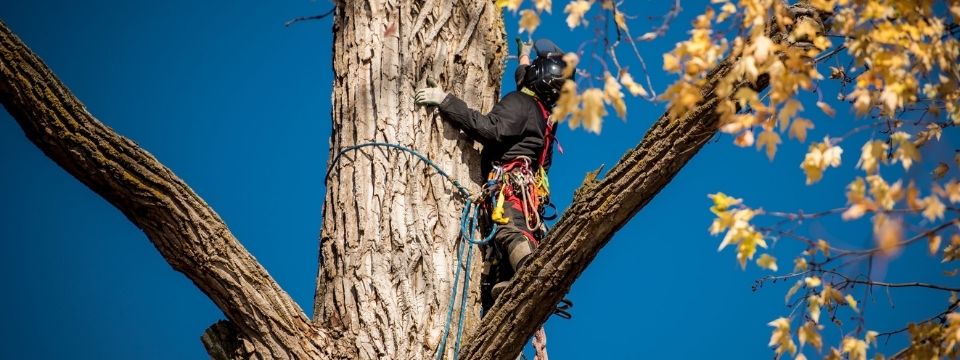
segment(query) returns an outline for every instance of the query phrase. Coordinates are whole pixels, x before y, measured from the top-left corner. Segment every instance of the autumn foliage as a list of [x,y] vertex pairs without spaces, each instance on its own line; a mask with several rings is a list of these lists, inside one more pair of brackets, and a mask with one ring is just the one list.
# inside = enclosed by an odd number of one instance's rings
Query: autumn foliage
[[[949,263],[960,260],[960,207],[960,181],[945,176],[951,167],[960,167],[960,154],[952,164],[924,162],[920,149],[931,142],[940,142],[944,132],[960,124],[960,1],[814,0],[791,4],[775,0],[713,0],[692,23],[687,38],[662,56],[663,70],[676,75],[676,80],[658,95],[651,83],[643,56],[637,47],[638,42],[653,41],[663,35],[679,8],[679,1],[660,27],[636,37],[631,32],[633,15],[622,13],[616,0],[571,0],[562,5],[569,28],[587,28],[593,18],[613,19],[613,26],[595,31],[609,46],[591,58],[606,59],[600,71],[588,65],[584,53],[570,52],[564,59],[601,87],[578,88],[579,82],[567,81],[553,118],[599,134],[609,108],[620,118],[626,118],[625,94],[665,104],[671,118],[678,119],[710,97],[717,98],[721,132],[731,135],[734,145],[762,150],[771,161],[796,161],[810,186],[829,176],[832,169],[853,165],[859,174],[848,181],[845,198],[836,199],[837,206],[815,213],[768,211],[725,193],[709,194],[715,219],[708,232],[721,237],[719,250],[732,249],[741,269],[752,263],[763,270],[787,274],[767,276],[760,281],[790,281],[784,301],[795,311],[771,321],[772,335],[768,342],[778,358],[804,359],[815,354],[830,359],[865,359],[869,356],[924,359],[960,356],[960,302],[956,293],[960,288],[928,283],[884,283],[842,267],[894,254],[909,246],[923,246],[938,262]],[[852,290],[854,285],[883,288],[922,287],[943,291],[945,302],[930,309],[930,318],[918,319],[899,330],[883,333],[862,327],[864,315]],[[846,248],[800,235],[797,229],[805,220],[828,217],[872,223],[874,243],[870,248]],[[846,122],[846,131],[811,140],[803,159],[777,159],[777,148],[786,141],[808,142],[808,131],[816,127],[815,117]],[[518,15],[520,31],[533,33],[540,25],[540,15],[553,10],[551,0],[498,0],[498,4]],[[873,350],[880,336],[908,335],[910,345],[895,354],[881,354]],[[774,254],[771,239],[789,239],[803,244],[804,252]],[[861,321],[854,329],[826,334],[825,327],[841,327],[836,312],[847,312]],[[733,68],[718,83],[707,84],[710,72],[722,65]],[[641,71],[629,71],[620,55],[633,56]],[[915,181],[918,166],[933,179],[928,183]],[[852,141],[866,134],[868,139],[860,144]],[[828,84],[840,91],[827,93]],[[704,92],[710,84],[714,93]]]

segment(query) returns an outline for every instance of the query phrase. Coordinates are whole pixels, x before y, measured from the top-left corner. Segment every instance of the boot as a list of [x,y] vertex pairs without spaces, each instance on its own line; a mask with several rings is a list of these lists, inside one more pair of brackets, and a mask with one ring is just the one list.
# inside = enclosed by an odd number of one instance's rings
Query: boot
[[[514,273],[521,267],[524,265],[529,256],[534,249],[525,236],[511,241],[506,244],[506,249],[508,260]],[[493,285],[491,292],[492,297],[495,301],[499,296],[512,282],[508,280],[499,282]]]

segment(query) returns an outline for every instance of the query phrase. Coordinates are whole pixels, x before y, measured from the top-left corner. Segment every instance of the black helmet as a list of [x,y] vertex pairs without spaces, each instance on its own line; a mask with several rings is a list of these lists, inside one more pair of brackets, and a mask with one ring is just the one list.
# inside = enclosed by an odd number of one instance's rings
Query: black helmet
[[556,102],[560,95],[560,92],[565,82],[564,71],[566,64],[561,55],[550,55],[552,56],[537,57],[529,66],[524,73],[523,85],[531,90],[542,100],[551,106]]

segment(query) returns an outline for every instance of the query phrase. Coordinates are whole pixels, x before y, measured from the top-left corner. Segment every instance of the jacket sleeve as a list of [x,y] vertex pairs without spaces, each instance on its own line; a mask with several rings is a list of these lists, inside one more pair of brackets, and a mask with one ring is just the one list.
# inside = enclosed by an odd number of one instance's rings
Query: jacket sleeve
[[515,71],[514,78],[515,76],[515,81],[518,89],[521,88],[521,85],[524,79],[527,68],[528,69],[529,65],[518,65]]
[[502,142],[507,139],[521,135],[524,129],[526,113],[524,103],[520,97],[525,95],[514,92],[509,94],[496,104],[488,114],[483,114],[468,107],[465,102],[453,95],[448,95],[439,106],[442,117],[478,141],[485,144]]

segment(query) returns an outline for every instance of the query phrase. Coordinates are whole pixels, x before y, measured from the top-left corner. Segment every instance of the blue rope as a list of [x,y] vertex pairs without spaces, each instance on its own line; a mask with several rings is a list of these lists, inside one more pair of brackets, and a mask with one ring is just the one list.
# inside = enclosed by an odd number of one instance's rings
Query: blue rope
[[419,152],[403,145],[379,142],[369,142],[361,144],[345,147],[339,151],[331,163],[326,174],[326,179],[328,179],[334,168],[341,158],[345,153],[367,147],[383,147],[396,149],[411,154],[436,170],[438,174],[453,184],[457,188],[461,195],[469,199],[471,193],[455,179],[450,176],[434,162]]
[[[340,159],[345,153],[367,147],[381,147],[394,149],[411,154],[434,169],[437,173],[455,186],[460,194],[466,199],[461,216],[460,233],[458,238],[463,241],[457,244],[456,270],[447,311],[446,322],[442,339],[437,354],[437,360],[443,359],[444,351],[450,332],[457,291],[459,287],[461,272],[464,272],[464,284],[461,291],[460,312],[454,346],[454,354],[453,359],[458,359],[466,312],[466,305],[468,296],[473,253],[472,245],[483,245],[490,242],[497,230],[497,224],[494,224],[492,229],[488,235],[479,240],[475,240],[479,232],[478,228],[480,217],[479,204],[470,200],[470,192],[435,163],[420,152],[405,146],[397,144],[377,142],[370,142],[346,147],[338,152],[328,169],[326,176],[327,180]],[[465,246],[467,248],[466,263],[463,262],[463,254]]]

